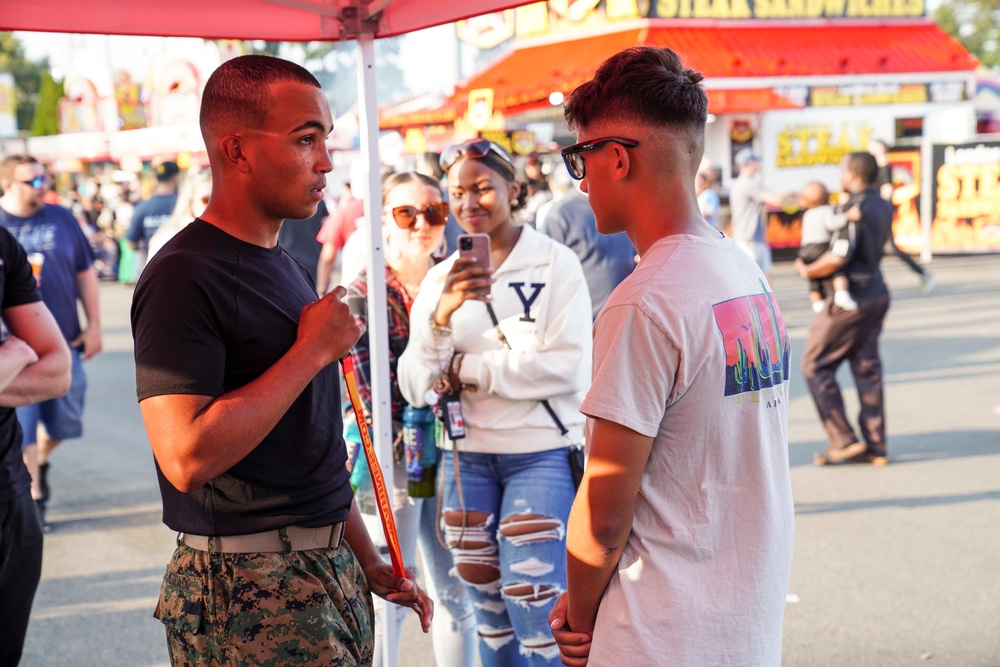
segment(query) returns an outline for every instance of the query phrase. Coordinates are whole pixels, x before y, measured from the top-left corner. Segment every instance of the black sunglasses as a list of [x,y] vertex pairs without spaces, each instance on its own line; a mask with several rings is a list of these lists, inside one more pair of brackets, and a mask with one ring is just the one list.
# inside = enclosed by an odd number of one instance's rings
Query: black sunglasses
[[447,203],[433,203],[422,209],[418,209],[412,206],[406,206],[394,207],[391,211],[394,222],[402,229],[411,229],[415,226],[417,216],[422,215],[427,223],[432,226],[439,226],[447,223],[449,211],[449,207]]
[[483,139],[477,139],[450,146],[442,152],[439,163],[446,174],[454,164],[464,157],[479,159],[486,157],[491,151],[499,157],[509,169],[509,174],[512,180],[516,171],[511,156],[501,147],[493,142]]
[[619,137],[605,137],[569,146],[561,151],[565,165],[571,177],[577,180],[582,180],[586,174],[583,152],[594,150],[608,143],[616,143],[628,148],[634,148],[640,145],[640,141]]
[[37,176],[30,180],[26,181],[18,181],[21,183],[29,186],[35,189],[40,189],[44,187],[47,183],[47,179],[44,175],[42,176]]

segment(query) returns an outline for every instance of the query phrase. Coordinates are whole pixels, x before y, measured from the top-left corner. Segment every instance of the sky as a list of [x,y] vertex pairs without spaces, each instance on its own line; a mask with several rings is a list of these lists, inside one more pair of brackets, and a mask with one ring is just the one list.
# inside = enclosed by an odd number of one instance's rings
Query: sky
[[[110,64],[113,71],[127,69],[135,81],[144,81],[151,60],[164,46],[168,38],[156,37],[90,35],[58,33],[16,32],[15,35],[25,47],[27,56],[34,60],[47,56],[52,67],[64,76],[76,67],[84,71]],[[426,93],[446,93],[455,82],[455,50],[454,25],[445,25],[408,34],[403,37],[400,49],[400,64],[403,70],[406,84],[414,95]],[[429,62],[440,66],[429,67]]]

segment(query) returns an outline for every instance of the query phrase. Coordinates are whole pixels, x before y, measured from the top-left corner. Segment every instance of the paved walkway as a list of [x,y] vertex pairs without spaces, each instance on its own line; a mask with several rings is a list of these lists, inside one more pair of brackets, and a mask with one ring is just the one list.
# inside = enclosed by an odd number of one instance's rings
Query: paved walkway
[[[1000,418],[989,413],[1000,401],[1000,256],[941,258],[933,262],[939,285],[931,296],[919,297],[916,278],[894,259],[884,262],[894,299],[883,341],[892,464],[883,470],[861,465],[818,469],[811,465],[812,452],[822,447],[822,433],[801,378],[793,381],[790,424],[792,476],[797,510],[795,556],[785,627],[785,664],[789,667],[1000,666]],[[91,362],[85,439],[65,443],[52,457],[50,517],[55,530],[46,537],[44,568],[22,666],[159,667],[168,665],[162,628],[151,615],[175,537],[162,525],[152,459],[136,404],[128,313],[130,290],[110,283],[101,288],[106,352]],[[796,369],[811,315],[802,284],[785,263],[776,267],[775,288],[792,338]],[[433,666],[430,644],[409,622],[404,630],[404,667]]]

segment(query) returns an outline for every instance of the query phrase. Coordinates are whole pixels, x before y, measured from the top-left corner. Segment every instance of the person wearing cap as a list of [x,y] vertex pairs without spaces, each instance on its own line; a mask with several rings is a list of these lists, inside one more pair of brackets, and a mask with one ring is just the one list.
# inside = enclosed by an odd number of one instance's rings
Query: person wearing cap
[[[132,251],[143,253],[147,251],[149,242],[153,235],[161,225],[169,220],[176,206],[178,197],[179,167],[174,161],[165,161],[152,168],[157,182],[152,195],[138,204],[135,208],[129,229],[126,235],[127,244]],[[135,263],[132,276],[125,276],[125,282],[132,282],[139,276],[145,263],[145,257],[140,255]]]
[[[83,363],[102,350],[100,323],[98,275],[93,265],[93,251],[77,220],[70,211],[60,206],[43,203],[48,178],[42,166],[32,156],[9,156],[0,166],[0,187],[4,188],[0,202],[0,225],[9,231],[29,255],[43,260],[35,263],[42,300],[54,317],[65,340],[71,349],[72,383],[67,395],[17,408],[17,416],[23,432],[23,455],[32,477],[32,494],[43,530],[49,530],[44,516],[49,494],[48,474],[50,454],[63,440],[81,437],[83,432],[82,416],[87,383]],[[85,327],[78,314],[81,303],[85,316]]]
[[730,235],[736,242],[758,265],[769,279],[773,267],[770,247],[767,242],[762,214],[764,204],[771,206],[781,206],[785,199],[784,195],[766,192],[758,177],[760,157],[749,148],[744,148],[735,154],[734,161],[739,170],[739,176],[732,184],[729,195],[731,215]]

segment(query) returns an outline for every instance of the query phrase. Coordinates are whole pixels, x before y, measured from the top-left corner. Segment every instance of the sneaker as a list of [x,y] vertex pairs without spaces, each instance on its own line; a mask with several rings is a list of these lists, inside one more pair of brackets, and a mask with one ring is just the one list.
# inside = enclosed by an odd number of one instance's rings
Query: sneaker
[[858,305],[854,299],[853,299],[848,291],[837,290],[834,294],[833,300],[834,304],[844,310],[853,311],[858,310]]
[[922,286],[920,290],[922,295],[929,295],[934,289],[936,284],[936,280],[933,274],[929,272],[922,273]]
[[820,301],[813,302],[811,307],[815,314],[821,313],[823,310],[825,305],[825,301],[819,300]]
[[47,533],[51,532],[51,526],[47,523],[45,518],[46,512],[46,505],[44,500],[38,499],[34,499],[34,504],[40,527],[43,533]]

